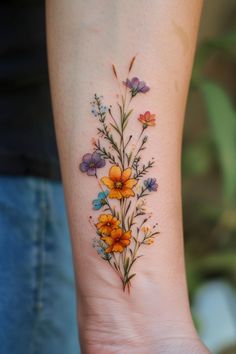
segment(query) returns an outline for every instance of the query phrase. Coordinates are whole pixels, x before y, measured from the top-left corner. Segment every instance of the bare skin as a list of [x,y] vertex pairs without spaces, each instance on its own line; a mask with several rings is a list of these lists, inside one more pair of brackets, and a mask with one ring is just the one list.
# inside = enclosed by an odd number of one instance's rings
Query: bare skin
[[[184,264],[181,200],[181,176],[180,171],[182,128],[202,3],[200,0],[137,0],[101,1],[51,0],[47,2],[47,20],[50,76],[55,120],[72,241],[77,285],[78,305],[78,318],[82,351],[87,354],[114,353],[167,354],[204,354],[209,352],[200,341],[194,327],[189,307]],[[149,199],[149,205],[154,221],[158,222],[160,234],[152,246],[144,248],[142,260],[135,265],[136,276],[133,280],[131,293],[123,292],[119,278],[97,254],[91,245],[94,233],[88,221],[90,214],[94,219],[98,215],[91,207],[91,202],[97,194],[97,186],[93,179],[79,170],[79,164],[83,156],[90,148],[92,137],[96,137],[96,120],[91,116],[89,103],[95,92],[103,95],[110,104],[115,105],[117,100],[114,73],[110,68],[115,64],[120,76],[125,79],[127,74],[127,66],[134,54],[136,58],[134,70],[137,76],[145,78],[151,89],[144,99],[136,99],[135,110],[142,112],[149,109],[156,113],[156,129],[148,129],[149,143],[149,150],[143,151],[142,157],[147,160],[151,154],[157,161],[151,172],[157,178],[159,187],[154,197]],[[132,133],[137,133],[141,123],[135,119],[132,123]]]

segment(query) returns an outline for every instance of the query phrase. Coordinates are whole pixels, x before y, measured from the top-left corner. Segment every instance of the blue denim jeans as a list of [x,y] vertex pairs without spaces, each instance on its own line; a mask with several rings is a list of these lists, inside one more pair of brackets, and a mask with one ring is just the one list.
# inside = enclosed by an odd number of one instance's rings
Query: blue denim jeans
[[80,353],[77,334],[75,294],[70,241],[64,206],[63,191],[60,183],[37,178],[5,177],[1,176],[0,181],[0,354],[76,354]]

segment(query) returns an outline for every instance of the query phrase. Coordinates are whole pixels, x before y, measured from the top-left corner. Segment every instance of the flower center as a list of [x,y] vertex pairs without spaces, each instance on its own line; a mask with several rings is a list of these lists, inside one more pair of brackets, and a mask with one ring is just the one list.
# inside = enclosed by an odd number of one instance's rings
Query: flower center
[[119,181],[120,182],[116,182],[115,184],[115,188],[118,189],[122,189],[123,185],[123,183]]
[[120,240],[120,238],[118,236],[115,240],[115,242],[119,242]]
[[90,168],[94,168],[95,167],[95,163],[93,162],[92,161],[89,165]]
[[111,223],[109,222],[106,223],[107,226],[111,226]]

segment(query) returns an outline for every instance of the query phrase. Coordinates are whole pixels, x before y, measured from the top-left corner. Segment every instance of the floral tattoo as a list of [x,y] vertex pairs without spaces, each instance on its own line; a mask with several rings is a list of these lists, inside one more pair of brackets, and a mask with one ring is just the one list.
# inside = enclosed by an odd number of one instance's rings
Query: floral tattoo
[[[151,216],[146,207],[146,197],[159,188],[155,177],[146,177],[155,163],[154,157],[143,163],[142,158],[142,153],[146,148],[148,137],[144,133],[156,125],[156,115],[148,111],[138,114],[134,113],[134,108],[131,107],[137,96],[141,96],[150,91],[149,85],[135,77],[129,79],[135,60],[134,56],[130,63],[126,80],[122,82],[118,77],[116,69],[112,64],[113,73],[118,83],[119,90],[117,107],[103,105],[103,96],[94,95],[91,112],[98,122],[97,133],[97,138],[93,139],[93,152],[85,154],[79,166],[81,172],[85,173],[89,176],[95,176],[99,189],[97,197],[92,202],[92,209],[100,212],[95,222],[91,215],[89,219],[95,231],[95,237],[92,243],[99,255],[118,275],[122,283],[123,290],[131,291],[131,280],[137,275],[132,271],[136,261],[141,257],[140,251],[141,247],[152,244],[159,233],[156,229],[157,223],[149,225]],[[127,133],[129,129],[129,124],[135,117],[140,124],[140,132],[137,137]],[[104,174],[103,168],[108,168]],[[102,172],[102,177],[97,176]]]

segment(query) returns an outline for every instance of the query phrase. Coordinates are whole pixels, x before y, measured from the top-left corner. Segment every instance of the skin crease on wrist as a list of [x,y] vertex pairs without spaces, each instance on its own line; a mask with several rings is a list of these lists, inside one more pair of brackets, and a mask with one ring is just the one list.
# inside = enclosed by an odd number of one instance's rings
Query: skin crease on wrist
[[[182,127],[196,41],[202,2],[201,0],[122,0],[115,1],[105,0],[88,0],[84,1],[72,0],[49,0],[47,4],[47,29],[50,77],[55,121],[72,242],[77,285],[78,303],[78,317],[82,350],[86,354],[114,353],[167,354],[200,354],[209,353],[198,339],[190,314],[185,275],[181,205],[181,178],[180,171]],[[157,122],[155,129],[149,131],[149,147],[143,153],[142,158],[147,160],[150,154],[155,157],[156,163],[151,172],[158,180],[158,192],[148,201],[153,220],[158,223],[160,234],[153,245],[141,252],[144,256],[135,265],[136,277],[132,280],[132,293],[123,292],[119,279],[96,253],[91,245],[94,232],[88,222],[88,215],[98,216],[92,209],[91,202],[98,191],[92,179],[80,172],[78,166],[82,157],[91,147],[91,138],[96,136],[96,121],[91,117],[89,104],[95,92],[103,95],[110,104],[116,105],[116,85],[111,67],[114,63],[118,69],[119,76],[125,79],[127,72],[127,62],[136,54],[134,71],[137,76],[145,79],[150,87],[150,93],[140,100],[135,101],[135,110],[142,112],[149,109],[156,114]],[[136,120],[130,129],[136,132],[139,126]]]

